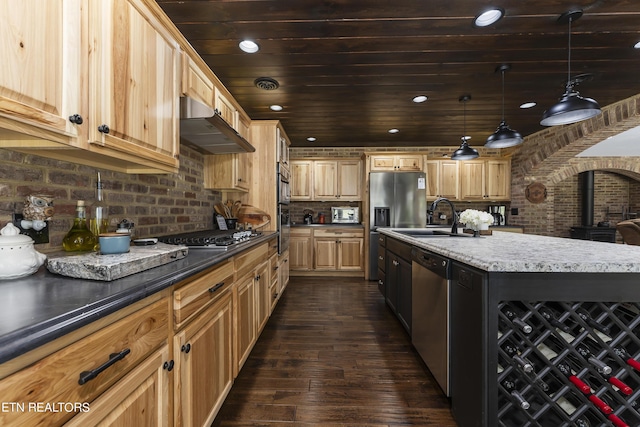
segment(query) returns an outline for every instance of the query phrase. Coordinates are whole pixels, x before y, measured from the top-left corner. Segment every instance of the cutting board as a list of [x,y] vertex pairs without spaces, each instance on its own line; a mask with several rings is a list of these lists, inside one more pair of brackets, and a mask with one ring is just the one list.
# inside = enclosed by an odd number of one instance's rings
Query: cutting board
[[241,224],[247,223],[251,224],[253,229],[257,229],[266,226],[270,221],[270,215],[263,211],[253,206],[249,205],[242,205],[238,213],[238,222]]
[[131,246],[129,253],[109,255],[101,255],[94,252],[80,254],[66,253],[49,254],[47,261],[47,268],[50,272],[70,277],[103,281],[111,281],[155,267],[181,259],[187,256],[189,249],[185,246],[172,245],[161,243],[148,246]]

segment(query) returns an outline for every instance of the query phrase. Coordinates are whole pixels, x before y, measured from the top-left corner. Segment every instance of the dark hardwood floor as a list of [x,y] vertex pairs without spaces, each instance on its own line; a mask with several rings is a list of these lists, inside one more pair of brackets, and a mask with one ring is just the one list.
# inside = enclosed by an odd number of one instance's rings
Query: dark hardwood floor
[[374,283],[360,279],[331,277],[305,278],[293,277],[214,422],[212,426],[289,426],[357,427],[368,426],[422,426],[455,427],[448,400],[441,392],[430,373],[411,345],[410,338],[386,306]]

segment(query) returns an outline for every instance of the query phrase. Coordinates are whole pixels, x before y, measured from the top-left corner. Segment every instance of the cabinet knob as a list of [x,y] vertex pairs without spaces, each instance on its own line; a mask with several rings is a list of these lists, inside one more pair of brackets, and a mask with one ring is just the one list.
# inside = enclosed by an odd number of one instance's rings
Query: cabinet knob
[[81,115],[77,114],[74,114],[68,117],[70,122],[75,124],[80,125],[83,123],[83,119]]
[[191,349],[191,346],[188,342],[187,344],[182,346],[181,349],[181,351],[185,353],[189,353]]
[[174,361],[172,360],[168,361],[165,361],[163,365],[163,369],[164,369],[170,372],[173,369],[174,365]]
[[110,131],[109,127],[105,124],[101,124],[103,125],[98,126],[98,131],[105,134],[109,134]]

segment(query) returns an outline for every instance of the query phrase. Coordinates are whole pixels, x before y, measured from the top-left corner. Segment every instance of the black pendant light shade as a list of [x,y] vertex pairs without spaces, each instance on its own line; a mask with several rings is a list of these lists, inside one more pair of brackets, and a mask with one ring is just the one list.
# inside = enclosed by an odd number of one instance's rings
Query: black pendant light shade
[[467,142],[466,131],[466,102],[471,99],[471,95],[464,95],[459,98],[459,102],[462,102],[464,106],[463,127],[463,131],[462,142],[459,148],[452,154],[451,159],[454,160],[469,160],[474,159],[479,157],[478,151],[469,146]]
[[505,121],[504,112],[504,73],[512,67],[507,64],[503,64],[497,67],[496,72],[500,71],[502,75],[502,119],[500,124],[495,132],[487,138],[485,145],[488,148],[506,148],[521,144],[523,139],[520,133],[509,128]]
[[459,148],[452,154],[451,159],[454,160],[471,160],[479,157],[479,154],[477,150],[469,146],[465,138],[463,136],[462,142]]
[[569,22],[568,64],[568,74],[565,92],[558,103],[554,105],[544,112],[540,124],[546,126],[551,126],[569,124],[588,119],[601,113],[600,107],[596,101],[590,98],[583,98],[574,88],[580,81],[580,79],[571,79],[571,23],[581,17],[583,13],[582,10],[574,10],[563,13],[558,19],[559,23]]

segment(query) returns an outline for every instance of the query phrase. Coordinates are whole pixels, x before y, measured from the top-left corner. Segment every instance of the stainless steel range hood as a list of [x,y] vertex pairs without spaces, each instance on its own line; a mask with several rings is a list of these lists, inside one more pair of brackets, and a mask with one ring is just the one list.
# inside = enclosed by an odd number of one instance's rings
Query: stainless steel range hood
[[220,154],[233,153],[254,152],[255,148],[223,119],[218,111],[213,109],[202,103],[190,97],[181,97],[180,102],[180,140],[194,147],[205,154]]

